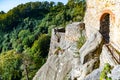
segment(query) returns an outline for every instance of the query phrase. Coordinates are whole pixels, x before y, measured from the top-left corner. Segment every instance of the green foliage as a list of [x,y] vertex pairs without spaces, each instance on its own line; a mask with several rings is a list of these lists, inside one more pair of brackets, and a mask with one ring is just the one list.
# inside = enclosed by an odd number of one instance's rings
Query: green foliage
[[22,53],[23,51],[23,45],[21,44],[19,44],[16,49],[16,50],[18,53]]
[[21,55],[16,53],[16,52],[12,50],[5,53],[2,53],[0,56],[0,65],[1,63],[0,68],[0,74],[2,78],[2,80],[11,80],[20,79],[21,73],[20,69],[21,59]]
[[106,63],[103,70],[100,75],[100,80],[113,80],[111,78],[106,75],[109,73],[111,73],[111,65],[107,63]]
[[57,48],[54,53],[54,54],[58,55],[59,51],[63,50],[59,47],[57,47]]
[[4,45],[2,47],[2,51],[6,51],[10,49],[11,49],[11,45],[9,37],[9,34],[5,34],[3,38],[5,40],[1,43]]
[[85,0],[69,0],[66,7],[71,9],[68,9],[67,13],[66,13],[72,21],[82,21],[85,13],[85,9],[86,7],[85,4],[86,6]]
[[52,31],[52,29],[56,27],[55,25],[50,25],[52,26],[49,26],[48,30],[48,34],[51,35]]
[[14,27],[15,27],[20,23],[22,19],[27,17],[34,18],[39,18],[37,19],[45,17],[43,16],[45,15],[49,12],[51,5],[49,2],[45,1],[46,2],[31,2],[24,4],[19,5],[11,10],[4,14],[0,15],[0,23],[3,23],[1,24],[0,25],[1,27],[0,28],[4,30],[9,30]]
[[30,36],[30,31],[28,30],[21,30],[18,35],[18,37],[22,39],[28,36],[29,34]]
[[5,14],[5,12],[4,11],[0,11],[0,15]]
[[35,41],[31,49],[32,51],[32,53],[39,53],[39,55],[37,56],[47,57],[49,49],[50,40],[50,36],[45,34],[43,34],[38,38],[39,39]]
[[80,49],[83,45],[85,43],[86,39],[84,35],[83,36],[81,32],[81,35],[78,41],[77,42],[77,48]]

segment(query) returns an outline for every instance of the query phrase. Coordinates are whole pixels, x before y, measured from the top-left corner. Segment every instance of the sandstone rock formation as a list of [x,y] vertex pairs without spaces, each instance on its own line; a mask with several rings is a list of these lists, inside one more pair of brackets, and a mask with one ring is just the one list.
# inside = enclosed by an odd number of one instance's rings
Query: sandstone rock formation
[[[73,23],[68,25],[67,26],[65,30],[63,28],[59,28],[56,30],[53,29],[52,34],[50,48],[49,55],[47,61],[42,67],[36,74],[33,80],[99,80],[100,74],[105,63],[109,63],[110,65],[115,66],[118,64],[113,55],[111,54],[116,53],[117,55],[117,52],[109,45],[111,44],[105,44],[102,36],[99,31],[94,28],[93,29],[91,35],[87,39],[83,46],[79,49],[77,47],[77,42],[81,36],[86,36],[85,33],[84,23],[76,22]],[[120,79],[118,75],[116,79],[114,76],[115,75],[117,71],[115,73],[116,67],[114,71],[114,68],[111,75],[113,79],[114,80],[119,78]],[[119,68],[118,66],[117,68]]]
[[100,57],[100,62],[101,60],[100,65],[102,67],[103,67],[105,63],[109,63],[112,67],[113,66],[117,65],[117,63],[111,53],[108,49],[106,45],[103,45],[102,50]]
[[100,67],[99,69],[97,69],[92,72],[83,79],[84,80],[99,80],[100,78],[100,74],[102,70]]
[[116,65],[118,66],[115,66],[111,72],[111,74],[112,80],[120,80],[120,74],[119,76],[120,72],[120,65]]
[[[65,78],[69,79],[70,77],[69,75],[68,78],[67,77],[68,73],[70,76],[70,70],[71,72],[72,68],[78,66],[80,64],[79,61],[79,55],[77,54],[79,51],[76,46],[76,42],[80,36],[80,30],[78,25],[82,23],[77,22],[76,23],[70,24],[66,27],[66,32],[56,32],[56,34],[54,30],[53,29],[52,34],[50,48],[49,55],[47,61],[39,71],[38,71],[33,79],[34,80],[62,80],[67,79]],[[58,43],[58,39],[59,37],[60,41]],[[82,33],[83,35],[84,31],[84,29]],[[60,48],[59,50],[57,49]]]
[[[92,80],[94,79],[99,80],[100,73],[101,71],[100,67],[103,67],[105,63],[109,63],[113,66],[115,66],[117,63],[114,59],[109,50],[104,44],[103,46],[103,42],[101,34],[95,29],[93,29],[93,32],[87,40],[80,50],[76,47],[78,38],[81,37],[81,34],[85,36],[85,30],[83,24],[83,23],[76,22],[71,24],[70,24],[67,26],[65,31],[55,31],[53,28],[52,34],[50,48],[49,55],[47,61],[39,71],[38,71],[33,79],[34,80],[76,80],[74,79],[81,80]],[[95,70],[96,68],[100,68],[96,70]],[[62,30],[61,28],[58,29]],[[82,32],[82,33],[79,32],[83,31]],[[84,29],[81,29],[82,28]],[[74,36],[75,35],[77,36]]]

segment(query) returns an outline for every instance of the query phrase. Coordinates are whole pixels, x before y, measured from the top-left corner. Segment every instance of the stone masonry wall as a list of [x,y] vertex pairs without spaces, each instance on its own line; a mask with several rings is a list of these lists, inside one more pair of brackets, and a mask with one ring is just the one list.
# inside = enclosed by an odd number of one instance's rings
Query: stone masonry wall
[[93,33],[92,29],[93,27],[97,29],[98,31],[100,28],[100,21],[105,13],[111,14],[110,15],[110,34],[109,32],[110,38],[110,43],[112,43],[114,47],[117,47],[115,48],[120,50],[120,8],[119,10],[120,6],[120,0],[86,0],[87,6],[85,15],[84,20],[86,27],[86,33],[88,38],[92,32]]

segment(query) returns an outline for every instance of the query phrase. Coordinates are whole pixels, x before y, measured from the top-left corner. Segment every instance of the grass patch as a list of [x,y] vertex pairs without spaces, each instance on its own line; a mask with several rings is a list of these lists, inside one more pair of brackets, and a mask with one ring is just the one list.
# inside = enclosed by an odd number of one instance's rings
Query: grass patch
[[111,73],[111,69],[112,69],[111,65],[108,63],[106,63],[103,70],[102,71],[100,75],[100,80],[112,80],[111,77],[108,77],[107,74]]
[[81,36],[77,42],[77,48],[80,49],[86,41],[86,40],[85,36],[81,35]]

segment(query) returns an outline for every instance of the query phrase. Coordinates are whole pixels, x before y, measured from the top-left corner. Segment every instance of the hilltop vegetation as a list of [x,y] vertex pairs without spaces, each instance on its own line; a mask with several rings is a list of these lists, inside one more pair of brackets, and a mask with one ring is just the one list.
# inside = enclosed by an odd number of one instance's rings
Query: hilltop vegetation
[[42,2],[30,2],[25,4],[21,4],[16,7],[12,9],[6,13],[3,11],[0,12],[0,65],[0,78],[3,80],[26,80],[26,78],[30,79],[31,80],[39,68],[45,63],[48,53],[49,49],[50,39],[51,29],[57,27],[65,27],[65,25],[72,21],[82,21],[84,16],[85,6],[85,1],[78,0],[72,1],[74,0],[69,0],[67,4],[65,5],[61,2],[56,3],[54,2],[46,2],[48,1]]

